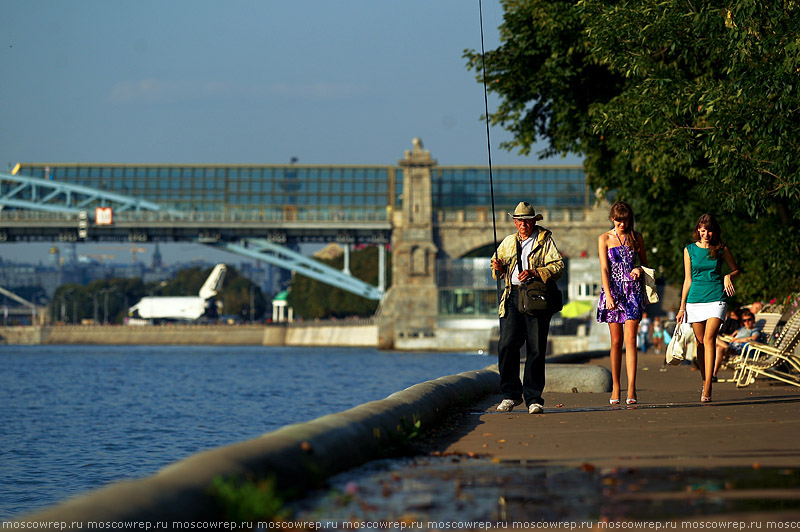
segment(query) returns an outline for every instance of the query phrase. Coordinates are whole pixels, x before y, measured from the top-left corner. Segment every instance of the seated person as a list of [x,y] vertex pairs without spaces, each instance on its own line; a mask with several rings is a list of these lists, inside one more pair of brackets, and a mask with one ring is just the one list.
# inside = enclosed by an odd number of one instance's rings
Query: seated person
[[741,320],[742,326],[736,332],[733,338],[728,342],[719,338],[717,340],[714,374],[714,379],[716,379],[716,375],[726,357],[732,354],[736,355],[740,354],[745,344],[751,341],[758,341],[762,332],[755,324],[755,318],[752,312],[744,308],[741,312]]
[[719,334],[724,335],[732,335],[736,333],[741,327],[740,316],[741,309],[731,309],[728,313],[727,317],[724,321],[720,329]]

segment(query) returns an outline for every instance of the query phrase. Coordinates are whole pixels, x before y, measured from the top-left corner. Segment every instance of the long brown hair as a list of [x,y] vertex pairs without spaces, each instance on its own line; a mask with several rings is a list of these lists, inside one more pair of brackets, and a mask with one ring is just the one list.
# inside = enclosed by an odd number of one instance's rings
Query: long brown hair
[[609,216],[609,220],[614,221],[624,221],[628,224],[626,228],[628,233],[632,238],[633,242],[631,247],[638,253],[638,243],[634,229],[635,219],[634,211],[629,203],[622,201],[616,201],[611,207]]
[[694,230],[693,236],[696,242],[700,241],[699,229],[702,227],[712,232],[712,236],[709,245],[709,253],[712,258],[716,260],[724,247],[721,237],[722,231],[721,227],[716,219],[713,215],[707,213],[700,216]]

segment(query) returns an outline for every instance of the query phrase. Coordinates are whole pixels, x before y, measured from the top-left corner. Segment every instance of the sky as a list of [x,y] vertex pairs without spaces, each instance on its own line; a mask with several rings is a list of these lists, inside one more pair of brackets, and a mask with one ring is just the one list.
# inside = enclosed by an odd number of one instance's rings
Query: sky
[[[146,0],[110,2],[106,0],[1,0],[3,15],[0,19],[0,168],[9,168],[18,162],[54,162],[282,164],[296,157],[300,164],[395,164],[418,136],[440,165],[486,165],[488,161],[483,87],[465,67],[464,49],[481,50],[479,0],[406,0],[402,2],[366,0]],[[544,161],[500,150],[499,143],[510,136],[503,129],[491,128],[492,164],[580,164],[576,155]],[[498,0],[482,1],[485,49],[497,48],[503,11]],[[0,258],[22,257],[28,245],[2,244]],[[168,261],[176,249],[184,257],[193,254],[186,244],[161,249]],[[497,101],[490,97],[490,111]]]

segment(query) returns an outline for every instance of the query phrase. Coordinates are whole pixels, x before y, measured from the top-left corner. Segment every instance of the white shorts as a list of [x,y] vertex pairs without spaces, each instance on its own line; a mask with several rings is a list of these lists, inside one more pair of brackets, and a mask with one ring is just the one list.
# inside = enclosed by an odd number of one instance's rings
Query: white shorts
[[721,320],[725,320],[727,306],[725,302],[721,301],[705,303],[687,303],[686,308],[684,321],[687,323],[703,322],[711,318],[717,318]]

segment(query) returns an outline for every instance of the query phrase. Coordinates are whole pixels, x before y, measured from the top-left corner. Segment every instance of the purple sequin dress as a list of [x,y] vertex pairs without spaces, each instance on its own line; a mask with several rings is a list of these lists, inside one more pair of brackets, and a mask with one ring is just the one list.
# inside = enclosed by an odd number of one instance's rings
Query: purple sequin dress
[[630,247],[622,245],[607,250],[610,272],[610,289],[615,305],[615,309],[609,311],[606,307],[605,291],[601,289],[597,311],[597,321],[605,323],[623,323],[627,320],[637,320],[641,319],[644,303],[644,299],[642,295],[642,285],[640,281],[631,279],[630,273],[634,266],[635,251]]

